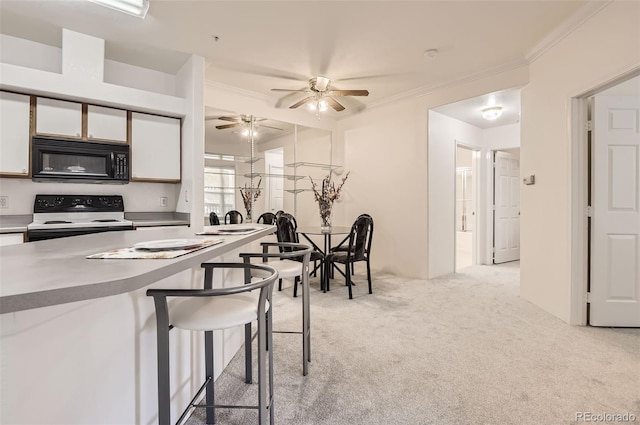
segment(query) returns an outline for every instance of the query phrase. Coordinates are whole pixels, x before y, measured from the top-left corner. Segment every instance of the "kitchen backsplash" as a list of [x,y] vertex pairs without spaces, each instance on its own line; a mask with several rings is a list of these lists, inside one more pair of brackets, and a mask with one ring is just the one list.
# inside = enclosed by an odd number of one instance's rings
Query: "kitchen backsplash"
[[[14,215],[31,214],[33,210],[33,205],[36,194],[116,194],[123,195],[126,212],[171,212],[175,211],[181,184],[163,183],[144,183],[138,182],[121,185],[115,184],[91,184],[34,182],[28,179],[6,178],[0,178],[0,196],[3,204],[0,210],[0,215]],[[163,198],[166,198],[166,206],[163,206]]]

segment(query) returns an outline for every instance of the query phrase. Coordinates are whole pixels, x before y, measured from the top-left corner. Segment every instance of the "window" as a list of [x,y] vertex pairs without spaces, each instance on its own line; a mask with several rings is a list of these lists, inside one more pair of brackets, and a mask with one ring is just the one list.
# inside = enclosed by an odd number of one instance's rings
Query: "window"
[[226,212],[235,209],[235,167],[217,167],[205,166],[204,173],[204,209],[205,217],[208,217],[211,212],[215,212],[221,218]]

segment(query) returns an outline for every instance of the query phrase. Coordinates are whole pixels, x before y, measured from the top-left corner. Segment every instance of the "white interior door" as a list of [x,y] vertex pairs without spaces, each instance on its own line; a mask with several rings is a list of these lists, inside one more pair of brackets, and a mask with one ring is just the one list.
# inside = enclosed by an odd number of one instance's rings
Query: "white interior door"
[[520,179],[519,158],[511,153],[495,151],[494,164],[494,258],[494,264],[520,260],[520,226],[519,222],[520,214]]
[[594,98],[592,165],[592,209],[591,232],[590,297],[589,323],[594,326],[623,326],[640,327],[640,131],[640,96],[598,96]]

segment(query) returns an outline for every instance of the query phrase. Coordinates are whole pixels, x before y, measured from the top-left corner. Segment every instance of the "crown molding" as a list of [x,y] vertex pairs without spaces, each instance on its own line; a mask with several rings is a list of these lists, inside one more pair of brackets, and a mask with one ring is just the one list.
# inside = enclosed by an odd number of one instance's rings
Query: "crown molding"
[[614,1],[612,0],[590,0],[582,6],[555,28],[535,46],[524,55],[530,65],[550,49],[568,36],[574,31]]
[[370,109],[379,107],[407,99],[423,97],[438,91],[449,88],[476,81],[506,72],[518,69],[527,66],[528,62],[523,58],[519,58],[482,71],[470,74],[454,79],[444,80],[428,86],[424,86],[419,88],[401,93],[384,99],[372,105],[365,109]]

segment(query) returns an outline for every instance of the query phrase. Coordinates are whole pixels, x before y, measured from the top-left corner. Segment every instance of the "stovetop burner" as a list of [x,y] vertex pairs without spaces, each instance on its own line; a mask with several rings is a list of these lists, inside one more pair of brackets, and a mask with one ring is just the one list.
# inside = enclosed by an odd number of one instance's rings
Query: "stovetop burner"
[[95,219],[90,221],[95,222],[102,223],[111,222],[118,222],[121,220],[113,219]]
[[70,224],[73,222],[61,220],[48,220],[50,221],[46,221],[42,224]]

